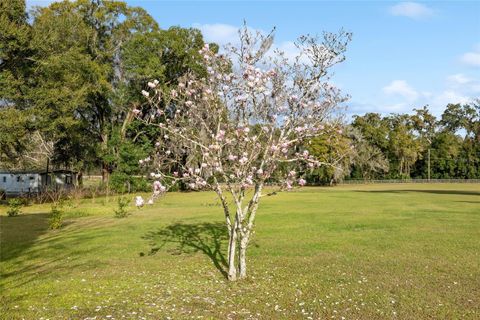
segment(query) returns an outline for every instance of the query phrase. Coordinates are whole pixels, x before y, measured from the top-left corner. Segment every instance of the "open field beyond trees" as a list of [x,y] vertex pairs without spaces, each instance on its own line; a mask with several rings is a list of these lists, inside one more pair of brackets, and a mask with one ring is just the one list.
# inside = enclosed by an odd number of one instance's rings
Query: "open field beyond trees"
[[73,201],[66,209],[66,226],[56,231],[48,230],[49,205],[33,205],[23,208],[23,214],[17,217],[6,217],[6,207],[0,207],[1,240],[0,319],[11,319],[239,319],[478,319],[480,315],[480,184],[433,184],[417,185],[344,186],[329,188],[305,188],[263,199],[259,208],[256,231],[249,253],[249,278],[231,283],[225,279],[226,231],[221,207],[217,202],[215,194],[208,192],[170,193],[155,205],[139,210],[130,207],[131,215],[123,219],[114,219],[115,197]]

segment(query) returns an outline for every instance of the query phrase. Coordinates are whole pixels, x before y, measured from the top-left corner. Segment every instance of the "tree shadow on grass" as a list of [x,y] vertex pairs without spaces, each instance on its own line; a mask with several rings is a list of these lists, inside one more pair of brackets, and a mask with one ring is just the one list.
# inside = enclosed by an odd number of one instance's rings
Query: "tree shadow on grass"
[[49,225],[48,221],[49,215],[45,213],[37,213],[33,214],[21,214],[14,217],[0,216],[0,261],[5,262],[8,260],[18,257],[26,250],[32,246],[38,238],[49,230]]
[[408,189],[402,189],[400,190],[355,190],[355,192],[370,193],[405,193],[409,192],[428,193],[432,194],[451,195],[457,195],[480,196],[480,191],[455,190],[430,190]]
[[[78,249],[78,243],[93,240],[94,236],[89,237],[77,235],[75,229],[67,228],[74,221],[65,221],[61,229],[53,231],[49,229],[49,213],[35,213],[33,214],[23,214],[13,217],[0,216],[0,260],[2,268],[0,268],[0,292],[4,291],[13,286],[18,287],[50,274],[81,267],[88,268],[90,263],[78,261],[88,250]],[[48,248],[48,253],[44,250]]]
[[[215,267],[226,277],[227,262],[222,250],[222,244],[228,240],[228,233],[226,229],[225,224],[217,222],[218,223],[205,223],[195,224],[175,223],[164,228],[149,232],[141,238],[149,241],[150,249],[148,255],[153,255],[168,244],[174,244],[175,246],[167,251],[174,255],[186,254],[200,252],[208,256],[212,261]],[[146,255],[141,251],[140,256]]]

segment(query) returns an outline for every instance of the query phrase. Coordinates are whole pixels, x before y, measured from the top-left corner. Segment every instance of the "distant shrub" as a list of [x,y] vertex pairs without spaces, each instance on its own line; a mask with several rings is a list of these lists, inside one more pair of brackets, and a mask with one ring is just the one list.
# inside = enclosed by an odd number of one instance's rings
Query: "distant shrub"
[[7,211],[8,216],[11,217],[17,216],[21,211],[22,204],[22,200],[18,198],[13,198],[8,201],[8,205],[9,207]]
[[123,218],[128,216],[128,211],[127,206],[128,208],[129,201],[127,198],[123,197],[119,197],[117,201],[117,209],[114,211],[116,219],[117,218]]
[[115,172],[110,176],[109,185],[111,190],[117,193],[145,192],[151,191],[152,186],[150,182],[146,179],[141,177],[134,177],[125,173],[121,172]]
[[64,220],[63,214],[62,205],[58,203],[56,203],[52,205],[50,215],[49,221],[49,225],[50,229],[58,229],[62,227],[63,225],[63,218]]

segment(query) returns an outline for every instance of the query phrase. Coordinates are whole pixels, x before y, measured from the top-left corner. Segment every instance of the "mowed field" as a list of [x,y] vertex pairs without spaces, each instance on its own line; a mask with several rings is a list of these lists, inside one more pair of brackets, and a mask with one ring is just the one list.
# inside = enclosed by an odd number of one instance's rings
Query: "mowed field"
[[226,241],[222,210],[213,193],[170,193],[153,206],[138,210],[132,207],[127,218],[117,219],[112,216],[117,203],[115,197],[72,201],[66,209],[66,226],[58,231],[47,230],[49,205],[27,206],[19,217],[6,217],[6,206],[0,207],[1,239],[0,319],[384,319],[480,319],[480,184],[403,184],[396,185],[341,186],[329,188],[310,187],[263,198],[259,209],[255,235],[249,251],[249,278],[230,284],[224,277]]

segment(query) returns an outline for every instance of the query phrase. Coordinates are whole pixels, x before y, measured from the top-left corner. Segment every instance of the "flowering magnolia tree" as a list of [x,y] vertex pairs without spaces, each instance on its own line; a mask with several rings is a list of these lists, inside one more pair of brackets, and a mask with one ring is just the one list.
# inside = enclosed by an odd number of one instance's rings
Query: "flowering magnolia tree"
[[342,31],[337,34],[325,33],[322,39],[305,36],[297,40],[298,56],[292,59],[279,50],[270,50],[273,40],[273,33],[266,35],[255,33],[245,27],[239,31],[240,45],[226,47],[223,54],[214,53],[207,44],[200,52],[207,72],[205,78],[197,78],[189,74],[182,78],[174,88],[160,89],[157,81],[147,83],[149,88],[141,93],[149,100],[148,106],[133,112],[148,124],[158,126],[161,133],[156,144],[156,154],[140,162],[152,170],[151,176],[155,179],[153,196],[149,203],[177,183],[182,182],[191,190],[209,189],[215,191],[222,205],[229,237],[228,254],[228,280],[247,277],[246,251],[254,230],[256,213],[267,182],[276,182],[279,187],[286,190],[305,185],[303,175],[308,170],[323,165],[332,165],[316,160],[304,147],[312,137],[320,135],[331,135],[333,130],[339,131],[339,104],[346,100],[337,89],[329,83],[329,68],[344,60],[344,54],[351,35]]

